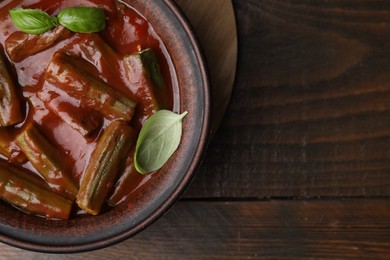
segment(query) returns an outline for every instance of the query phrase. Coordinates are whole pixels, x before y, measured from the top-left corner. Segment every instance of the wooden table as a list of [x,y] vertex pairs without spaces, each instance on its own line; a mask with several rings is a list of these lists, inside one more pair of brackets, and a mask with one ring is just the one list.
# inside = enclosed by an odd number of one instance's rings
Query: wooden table
[[237,75],[231,100],[221,126],[211,143],[198,175],[182,199],[167,214],[146,230],[133,238],[112,247],[88,253],[62,256],[34,253],[1,245],[0,257],[15,259],[85,259],[91,257],[102,259],[126,257],[136,259],[211,259],[263,258],[274,259],[284,258],[341,259],[349,258],[376,259],[390,259],[390,5],[389,1],[321,0],[233,0],[237,20],[239,49]]

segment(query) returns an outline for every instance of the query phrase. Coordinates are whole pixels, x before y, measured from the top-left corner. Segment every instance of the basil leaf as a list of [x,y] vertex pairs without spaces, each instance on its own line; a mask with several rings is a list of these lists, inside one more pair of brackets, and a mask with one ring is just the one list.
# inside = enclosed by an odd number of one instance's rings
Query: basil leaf
[[143,174],[149,173],[160,169],[168,160],[178,147],[180,143],[182,132],[182,120],[189,112],[185,112],[180,115],[167,110],[159,110],[148,119],[142,128],[137,141],[135,154],[134,157],[134,164],[137,171]]
[[11,9],[10,12],[10,16],[12,21],[17,28],[22,31],[26,33],[35,34],[42,34],[50,30],[57,25],[56,23],[56,19],[52,17],[45,12],[41,10],[33,9]]
[[59,23],[74,32],[85,33],[89,33],[102,31],[106,26],[106,18],[103,10],[99,8],[96,8],[80,6],[81,7],[76,7],[68,8],[63,10],[59,13],[58,18]]

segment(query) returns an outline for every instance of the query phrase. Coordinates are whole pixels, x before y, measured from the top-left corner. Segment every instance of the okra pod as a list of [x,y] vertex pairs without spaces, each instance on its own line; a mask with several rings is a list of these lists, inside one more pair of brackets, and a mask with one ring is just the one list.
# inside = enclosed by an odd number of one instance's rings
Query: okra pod
[[73,107],[72,105],[66,102],[62,102],[57,100],[57,98],[51,98],[51,94],[57,97],[55,90],[51,91],[46,89],[37,94],[42,101],[45,105],[45,107],[55,114],[64,122],[85,137],[88,136],[101,125],[101,121],[97,115],[96,117],[96,113],[90,112],[87,115],[87,111],[83,111],[83,109]]
[[118,55],[114,51],[102,38],[99,34],[85,34],[80,37],[83,37],[79,45],[74,46],[75,52],[90,63],[94,65],[99,71],[107,77],[117,77],[117,74],[120,69],[119,68]]
[[161,108],[156,96],[156,92],[164,89],[165,87],[164,79],[156,56],[152,49],[145,49],[143,51],[124,57],[124,65],[127,72],[127,76],[135,94],[141,101],[143,109],[141,112],[141,121],[142,125],[146,119]]
[[0,131],[0,155],[2,155],[8,159],[10,161],[22,164],[23,163],[27,160],[25,156],[20,150],[20,148],[15,145],[15,134],[11,133],[9,129],[5,128],[1,128]]
[[135,130],[126,123],[122,121],[114,121],[107,127],[100,138],[88,164],[81,180],[81,184],[76,201],[79,207],[89,213],[94,215],[98,214],[106,198],[117,179],[121,167],[125,158],[129,156],[130,149],[134,145],[136,132]]
[[5,43],[5,47],[8,54],[12,61],[19,62],[30,56],[45,50],[49,48],[56,43],[61,41],[70,37],[72,33],[67,29],[63,26],[60,25],[52,30],[43,34],[39,35],[30,34],[19,31],[16,32],[6,39]]
[[31,122],[25,129],[16,139],[16,142],[34,167],[42,176],[53,190],[66,196],[71,199],[74,199],[78,191],[74,182],[67,174],[64,163],[59,150],[45,138],[39,130]]
[[23,121],[23,116],[21,110],[21,104],[16,92],[15,86],[13,81],[6,66],[5,61],[1,53],[0,54],[0,126],[8,126],[17,124]]
[[115,206],[124,200],[131,191],[129,188],[132,187],[133,182],[136,181],[137,176],[138,177],[143,177],[143,175],[139,174],[136,170],[134,164],[134,151],[133,151],[128,158],[126,162],[126,166],[118,180],[114,186],[113,190],[109,197],[107,201],[110,206]]
[[145,72],[155,86],[159,88],[165,88],[165,83],[164,79],[162,75],[161,68],[159,62],[155,53],[152,49],[148,48],[134,55],[134,56],[138,56],[139,58],[142,62]]
[[88,70],[91,65],[84,60],[64,54],[58,52],[53,56],[52,60],[48,66],[45,76],[45,81],[64,91],[69,95],[77,100],[84,106],[91,108],[100,112],[111,119],[121,119],[129,122],[133,116],[136,104],[131,100],[121,93],[114,89],[98,78],[93,76],[91,73],[95,68]]
[[0,129],[0,154],[7,158],[7,159],[10,157],[11,153],[10,145],[12,141],[12,139],[9,133],[6,129],[2,128],[4,129]]
[[20,169],[3,161],[0,161],[0,198],[7,202],[24,211],[33,214],[55,219],[68,219],[72,208],[73,202],[51,191],[44,180],[43,180],[24,169]]

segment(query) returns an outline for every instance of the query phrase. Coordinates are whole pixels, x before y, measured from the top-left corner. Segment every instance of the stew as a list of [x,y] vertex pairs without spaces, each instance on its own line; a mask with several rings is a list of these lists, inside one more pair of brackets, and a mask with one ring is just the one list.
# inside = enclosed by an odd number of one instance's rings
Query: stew
[[[147,119],[160,109],[178,111],[175,72],[169,54],[160,38],[146,19],[133,8],[117,0],[56,0],[5,0],[0,2],[0,198],[25,212],[53,219],[66,219],[83,211],[94,215],[129,198],[153,176],[139,174],[134,166],[134,156],[138,134]],[[62,25],[58,25],[43,34],[30,34],[18,30],[10,17],[10,11],[16,8],[39,9],[54,17],[62,10],[76,6],[100,8],[105,13],[107,25],[103,31],[91,33],[77,33]]]

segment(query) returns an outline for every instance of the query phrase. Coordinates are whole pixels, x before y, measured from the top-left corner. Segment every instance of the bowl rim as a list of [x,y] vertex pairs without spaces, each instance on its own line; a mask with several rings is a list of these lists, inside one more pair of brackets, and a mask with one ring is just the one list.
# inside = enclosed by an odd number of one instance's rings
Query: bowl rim
[[203,124],[201,128],[198,145],[187,171],[183,173],[183,177],[173,192],[149,215],[145,219],[134,226],[126,230],[120,232],[116,235],[105,239],[79,245],[64,245],[60,246],[44,245],[16,239],[0,233],[0,241],[8,245],[27,250],[44,253],[60,254],[61,253],[78,253],[91,251],[105,248],[123,241],[131,237],[145,229],[166,213],[185,191],[195,176],[200,166],[208,146],[211,128],[211,96],[210,83],[206,60],[201,45],[195,32],[188,19],[178,5],[174,0],[160,0],[174,15],[184,30],[189,41],[192,45],[199,67],[204,95],[203,99],[204,103]]

